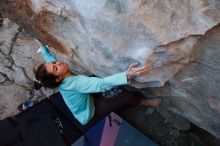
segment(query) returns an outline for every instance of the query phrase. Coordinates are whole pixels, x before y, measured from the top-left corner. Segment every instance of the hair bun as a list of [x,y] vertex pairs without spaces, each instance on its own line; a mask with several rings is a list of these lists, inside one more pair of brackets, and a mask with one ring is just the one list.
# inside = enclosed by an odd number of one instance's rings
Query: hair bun
[[42,86],[42,84],[40,82],[36,81],[34,81],[33,84],[35,90],[39,90]]

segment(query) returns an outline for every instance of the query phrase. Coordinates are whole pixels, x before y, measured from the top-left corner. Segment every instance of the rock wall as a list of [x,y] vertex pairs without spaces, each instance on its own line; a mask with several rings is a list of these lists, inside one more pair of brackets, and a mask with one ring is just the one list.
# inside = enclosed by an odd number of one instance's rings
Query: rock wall
[[32,10],[37,14],[44,16],[38,23],[40,27],[54,36],[68,48],[77,54],[74,58],[78,57],[77,62],[96,75],[103,76],[118,72],[126,69],[130,63],[135,62],[148,63],[152,64],[154,69],[151,74],[136,80],[146,82],[144,86],[158,87],[163,86],[165,82],[173,77],[184,65],[189,63],[189,58],[193,48],[199,37],[194,35],[202,35],[208,30],[220,22],[219,9],[219,1],[214,1],[210,2],[204,1],[164,1],[156,0],[147,1],[139,0],[135,1],[105,0],[92,0],[89,5],[86,1],[78,0],[73,2],[67,1],[61,2],[57,0],[49,1],[30,0],[29,3]]
[[0,20],[1,24],[0,31],[0,96],[1,97],[0,104],[1,118],[8,116],[17,112],[16,107],[24,99],[38,99],[55,91],[42,91],[37,92],[32,89],[33,74],[31,71],[33,66],[40,64],[43,60],[42,56],[36,53],[37,47],[33,39],[33,35],[52,47],[53,48],[69,56],[66,56],[55,51],[59,60],[65,61],[71,64],[71,68],[74,72],[86,74],[94,74],[98,76],[106,76],[118,72],[126,70],[130,63],[137,62],[144,64],[148,63],[152,65],[153,71],[148,75],[135,79],[132,83],[132,85],[139,88],[150,87],[161,87],[150,89],[159,95],[165,95],[160,111],[164,109],[171,111],[180,115],[213,134],[217,137],[220,137],[220,105],[218,72],[219,60],[219,32],[220,12],[220,2],[216,0],[209,1],[205,0],[198,1],[194,0],[173,1],[147,0],[130,0],[126,1],[118,0],[90,0],[89,2],[84,0],[67,1],[51,0],[46,1],[40,0],[19,0],[15,1],[5,0],[0,2],[0,11],[4,17],[8,17],[19,25],[17,25],[5,18]]
[[219,25],[210,31],[205,34],[199,41],[194,52],[195,58],[193,62],[184,67],[182,71],[177,74],[164,87],[152,90],[159,95],[167,96],[163,103],[163,107],[188,119],[192,122],[201,127],[205,129],[213,134],[217,137],[220,137],[220,97],[219,93],[220,81],[219,79],[220,75],[220,51],[220,25]]
[[0,28],[0,119],[2,119],[9,116],[14,115],[18,113],[18,109],[17,108],[19,104],[23,101],[27,99],[36,100],[40,100],[43,96],[47,96],[49,93],[43,90],[39,92],[35,92],[33,88],[32,84],[34,77],[32,72],[32,68],[36,65],[38,65],[44,61],[41,55],[36,54],[37,46],[30,35],[28,35],[21,30],[18,25],[6,18],[2,20]]

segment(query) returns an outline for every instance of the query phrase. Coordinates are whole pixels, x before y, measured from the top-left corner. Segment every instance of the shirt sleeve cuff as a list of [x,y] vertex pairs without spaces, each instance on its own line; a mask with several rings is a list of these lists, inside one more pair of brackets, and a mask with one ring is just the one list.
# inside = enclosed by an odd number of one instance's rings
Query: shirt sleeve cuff
[[40,49],[43,54],[47,54],[48,53],[48,49],[45,45],[41,44],[40,47]]
[[127,77],[126,72],[127,71],[123,72],[122,73],[124,77],[125,82],[126,84],[130,84],[130,81]]

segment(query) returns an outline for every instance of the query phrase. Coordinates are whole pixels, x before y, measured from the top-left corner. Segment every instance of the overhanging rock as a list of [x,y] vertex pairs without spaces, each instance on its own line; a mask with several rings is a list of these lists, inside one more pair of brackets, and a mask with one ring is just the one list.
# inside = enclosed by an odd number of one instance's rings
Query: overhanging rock
[[[164,103],[167,109],[184,117],[218,137],[220,134],[219,127],[220,123],[219,92],[219,43],[220,1],[216,0],[208,1],[204,0],[198,1],[173,1],[145,0],[135,1],[129,0],[125,1],[119,0],[93,0],[89,1],[81,0],[69,1],[49,0],[45,1],[41,0],[2,0],[0,3],[0,11],[4,17],[6,16],[15,22],[26,31],[41,39],[45,43],[59,51],[69,55],[72,51],[72,56],[57,55],[58,59],[66,61],[71,64],[73,71],[85,74],[94,74],[98,76],[106,76],[118,72],[126,70],[129,64],[135,62],[140,62],[141,64],[150,63],[153,67],[151,74],[136,79],[132,85],[140,88],[144,87],[161,87],[152,89],[159,95],[169,95]],[[17,25],[5,19],[0,19],[0,53],[1,57],[0,62],[0,87],[1,103],[1,118],[17,112],[16,107],[22,99],[19,97],[30,98],[38,98],[42,97],[42,92],[35,92],[31,86],[33,75],[31,71],[32,67],[44,61],[40,54],[34,54],[37,46],[32,37],[19,30]],[[202,36],[211,29],[213,35]],[[203,40],[202,47],[198,47],[199,40]],[[212,28],[217,25],[217,30]],[[12,97],[16,97],[15,101]]]
[[162,1],[158,0],[144,1],[141,0],[135,1],[130,0],[126,1],[118,0],[114,1],[106,0],[92,0],[88,2],[84,0],[69,1],[49,0],[51,1],[35,0],[28,0],[30,8],[35,12],[36,16],[40,16],[38,26],[56,38],[56,39],[74,52],[73,57],[77,63],[88,68],[89,71],[99,76],[103,76],[125,70],[130,63],[137,62],[144,64],[148,63],[152,65],[154,70],[150,74],[137,79],[140,82],[144,82],[143,87],[157,87],[162,86],[184,67],[184,65],[189,63],[192,56],[192,51],[200,36],[220,22],[220,2],[217,0],[211,2],[203,0],[199,1]]

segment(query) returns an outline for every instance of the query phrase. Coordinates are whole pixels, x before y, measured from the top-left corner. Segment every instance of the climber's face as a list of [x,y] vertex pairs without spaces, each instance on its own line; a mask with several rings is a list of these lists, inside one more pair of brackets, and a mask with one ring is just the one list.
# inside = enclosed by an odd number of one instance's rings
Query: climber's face
[[58,61],[56,62],[49,62],[44,65],[48,74],[51,74],[55,76],[60,78],[61,79],[62,79],[69,75],[70,74],[71,74],[69,67],[69,66],[68,64],[63,62],[58,62]]

